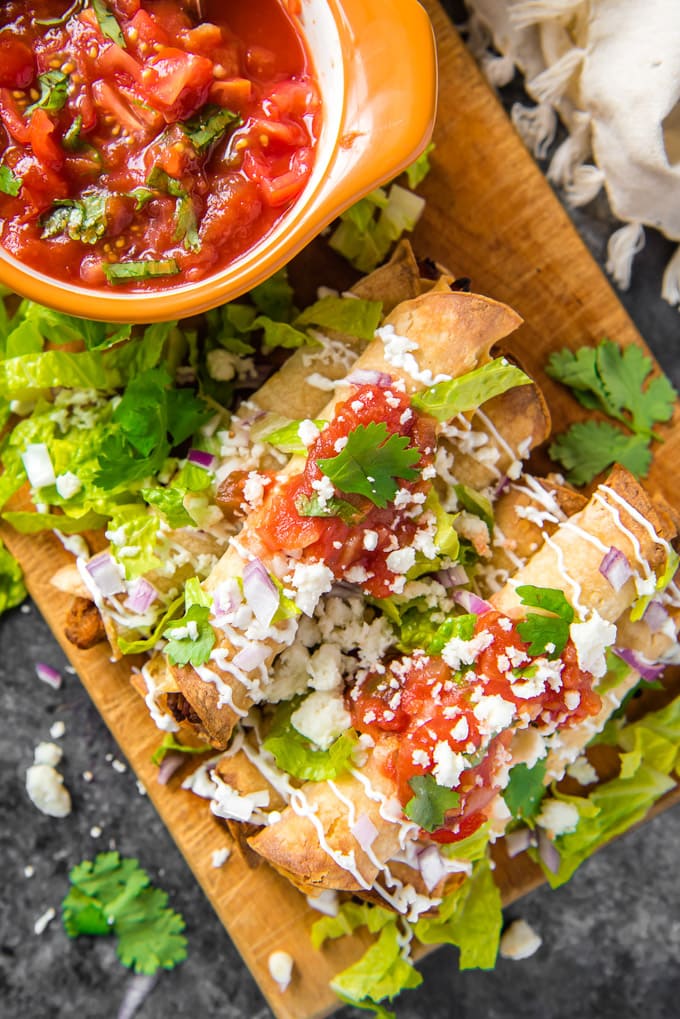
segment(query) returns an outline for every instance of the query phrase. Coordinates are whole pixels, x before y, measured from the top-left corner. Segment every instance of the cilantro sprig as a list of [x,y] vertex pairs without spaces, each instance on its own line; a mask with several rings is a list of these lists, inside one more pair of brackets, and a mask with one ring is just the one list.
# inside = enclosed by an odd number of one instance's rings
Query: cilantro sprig
[[513,766],[510,771],[508,784],[503,792],[503,798],[514,819],[519,820],[530,821],[539,813],[540,805],[547,791],[544,781],[546,770],[546,760],[538,760],[531,768],[525,763],[520,763]]
[[460,804],[460,794],[437,783],[432,774],[414,775],[408,782],[414,794],[405,807],[403,813],[425,830],[431,833],[443,825],[447,811],[454,809]]
[[366,496],[378,507],[383,508],[395,498],[398,489],[397,478],[406,481],[416,480],[419,472],[413,469],[420,458],[420,450],[409,446],[409,437],[389,432],[385,422],[370,422],[367,426],[359,425],[349,433],[348,440],[343,450],[337,456],[317,461],[319,468],[341,492]]
[[524,606],[539,608],[549,614],[527,613],[526,619],[517,625],[517,629],[521,639],[530,644],[529,652],[532,656],[545,655],[551,660],[556,659],[562,652],[569,638],[569,629],[574,617],[574,611],[561,590],[550,588],[541,588],[530,585],[521,585],[516,590]]
[[618,462],[638,477],[646,477],[651,464],[651,443],[655,438],[654,425],[671,419],[676,392],[666,376],[653,375],[653,361],[637,346],[631,345],[622,350],[612,340],[604,339],[595,347],[583,347],[574,352],[565,349],[551,355],[546,370],[551,377],[571,388],[577,400],[588,409],[601,411],[614,421],[589,421],[576,423],[554,440],[549,450],[551,456],[566,468],[568,480],[577,485],[587,484],[598,474]]
[[167,893],[151,885],[149,877],[136,860],[123,858],[116,852],[99,853],[94,861],[84,861],[69,872],[71,887],[62,904],[64,929],[69,936],[115,934],[118,940],[116,950],[121,963],[138,973],[153,974],[160,968],[171,969],[186,957],[186,938],[181,934],[186,926],[181,915],[168,907]]

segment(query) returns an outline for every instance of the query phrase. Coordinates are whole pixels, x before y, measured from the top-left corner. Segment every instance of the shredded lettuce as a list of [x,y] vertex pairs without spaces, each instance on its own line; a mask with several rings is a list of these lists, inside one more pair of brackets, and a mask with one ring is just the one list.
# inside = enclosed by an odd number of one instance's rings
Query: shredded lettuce
[[314,923],[311,934],[313,946],[319,949],[326,939],[334,939],[353,932],[363,926],[378,937],[358,961],[334,977],[330,986],[342,1000],[357,1007],[373,1011],[381,1019],[387,1019],[394,1015],[379,1004],[383,1000],[392,1000],[403,990],[419,986],[422,982],[422,976],[404,955],[402,946],[403,940],[396,915],[378,906],[348,902],[342,904],[337,917],[324,917]]
[[19,564],[0,540],[0,614],[20,604],[26,598],[27,592],[23,580],[22,572]]
[[353,728],[339,735],[327,750],[316,748],[292,726],[291,717],[301,703],[302,698],[298,697],[282,703],[276,709],[266,738],[263,743],[264,748],[273,755],[279,768],[304,781],[318,781],[336,778],[353,766],[352,756],[357,744],[357,738]]
[[382,302],[343,297],[327,296],[307,307],[295,320],[295,326],[315,326],[325,329],[330,329],[371,341],[382,317]]
[[330,247],[345,258],[358,270],[365,273],[371,272],[385,259],[392,245],[407,231],[413,231],[424,207],[424,200],[410,191],[393,183],[388,192],[378,189],[362,199],[360,203],[341,215],[339,224],[329,239]]
[[496,960],[502,923],[502,908],[500,892],[493,879],[489,861],[487,857],[476,862],[471,876],[443,900],[436,917],[420,917],[415,926],[416,937],[424,944],[436,944],[449,943],[457,946],[460,951],[460,969],[493,969]]
[[413,396],[411,402],[416,409],[432,416],[442,422],[449,421],[458,414],[477,408],[489,400],[517,386],[531,384],[532,380],[526,374],[503,358],[497,358],[480,367],[456,378],[440,382]]

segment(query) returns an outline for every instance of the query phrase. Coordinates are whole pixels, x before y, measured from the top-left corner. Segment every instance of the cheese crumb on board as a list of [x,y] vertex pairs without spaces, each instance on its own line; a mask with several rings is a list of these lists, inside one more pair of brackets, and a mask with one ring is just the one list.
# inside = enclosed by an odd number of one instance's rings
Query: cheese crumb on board
[[271,953],[268,960],[269,971],[281,991],[285,991],[289,985],[292,977],[293,967],[294,963],[292,958],[286,951],[278,950]]
[[532,927],[522,919],[517,919],[503,933],[500,940],[500,953],[502,957],[517,961],[528,958],[534,954],[541,947],[542,939]]

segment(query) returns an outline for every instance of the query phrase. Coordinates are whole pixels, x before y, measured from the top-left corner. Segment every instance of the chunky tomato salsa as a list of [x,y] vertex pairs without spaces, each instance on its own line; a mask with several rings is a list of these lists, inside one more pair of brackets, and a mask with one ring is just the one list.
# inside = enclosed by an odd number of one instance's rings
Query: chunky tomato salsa
[[227,266],[265,235],[299,195],[312,169],[319,118],[319,97],[309,58],[289,3],[279,0],[72,0],[34,0],[33,4],[11,0],[0,7],[0,243],[19,260],[58,279],[81,285],[143,291],[196,281]]

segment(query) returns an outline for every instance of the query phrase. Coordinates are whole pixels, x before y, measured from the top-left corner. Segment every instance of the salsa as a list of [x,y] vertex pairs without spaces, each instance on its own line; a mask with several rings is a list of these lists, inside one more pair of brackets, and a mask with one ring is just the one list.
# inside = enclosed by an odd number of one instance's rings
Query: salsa
[[[304,470],[273,489],[265,503],[256,530],[268,552],[301,550],[305,561],[322,561],[341,580],[359,584],[365,592],[376,597],[385,597],[394,592],[401,571],[391,567],[390,553],[411,547],[432,482],[423,479],[423,470],[432,464],[435,445],[434,420],[419,414],[410,407],[409,397],[394,386],[354,385],[350,397],[338,405],[333,418],[310,447]],[[387,436],[398,435],[407,439],[409,448],[418,450],[415,480],[398,479],[399,490],[394,502],[381,508],[364,496],[345,492],[333,485],[333,494],[323,502],[324,483],[319,461],[336,456],[356,429],[373,423],[385,423]]]
[[519,637],[514,620],[492,609],[476,618],[470,642],[476,653],[473,665],[455,670],[441,657],[420,652],[389,663],[385,669],[369,674],[350,696],[353,726],[379,740],[399,738],[387,759],[404,807],[413,796],[412,778],[417,775],[434,774],[438,784],[448,784],[459,793],[459,805],[447,815],[444,825],[429,836],[440,842],[455,842],[473,833],[487,820],[485,810],[505,784],[510,757],[507,749],[514,729],[532,724],[543,734],[576,725],[599,710],[602,700],[592,689],[593,677],[579,668],[575,647],[569,641],[557,662],[529,656],[528,645]]
[[31,4],[12,0],[0,6],[0,244],[20,261],[60,280],[85,286],[140,291],[160,289],[197,281],[226,267],[265,236],[298,197],[313,167],[321,104],[308,53],[294,16],[294,2],[269,0],[73,0],[36,0]]

